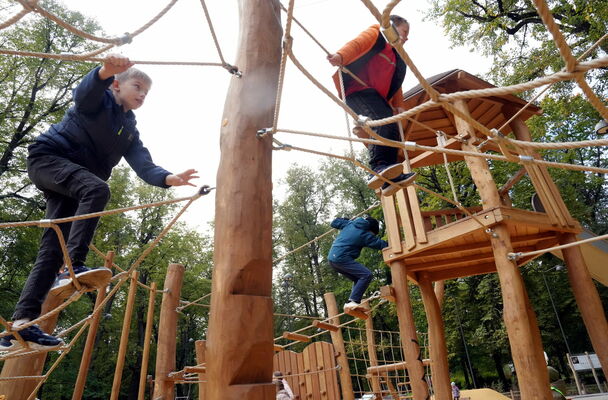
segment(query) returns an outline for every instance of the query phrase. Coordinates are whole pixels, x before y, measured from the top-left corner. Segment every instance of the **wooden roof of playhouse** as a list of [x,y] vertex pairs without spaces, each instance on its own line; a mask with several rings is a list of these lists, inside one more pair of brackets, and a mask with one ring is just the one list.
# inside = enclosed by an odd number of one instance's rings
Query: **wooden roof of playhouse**
[[[501,127],[508,119],[503,113],[503,106],[507,105],[512,109],[518,110],[524,107],[527,102],[511,94],[467,99],[468,108],[472,117],[490,129]],[[495,86],[465,71],[458,69],[454,69],[431,77],[427,79],[430,85],[440,93],[448,94],[461,91],[491,88]],[[435,130],[443,131],[449,136],[457,135],[457,131],[452,114],[438,106],[434,108],[422,111],[412,117],[414,119]],[[421,145],[432,146],[437,146],[437,138],[436,134],[423,126],[410,121],[403,121],[404,137],[405,141],[413,141]],[[443,156],[439,153],[412,151],[409,154],[413,168],[443,163]],[[429,101],[429,96],[421,86],[417,85],[404,93],[407,110]],[[539,115],[541,111],[540,107],[530,104],[520,115],[524,121],[534,115]],[[448,139],[446,147],[454,149],[460,149],[460,142],[454,139]],[[501,132],[506,135],[512,131],[507,125]],[[462,159],[461,157],[448,156],[448,161],[454,161]],[[476,132],[480,137],[486,138],[481,132]]]
[[[504,204],[490,208],[472,207],[468,209],[471,216],[456,208],[424,211],[420,209],[415,189],[410,187],[396,193],[395,200],[382,198],[390,246],[383,250],[385,262],[403,260],[407,262],[407,273],[409,278],[416,281],[419,273],[425,272],[432,281],[492,272],[496,271],[493,248],[488,230],[499,224],[507,227],[514,253],[540,250],[558,244],[561,232],[580,233],[580,226],[569,214],[558,191],[545,168],[532,167],[531,179],[546,203],[552,206],[550,213],[516,209]],[[415,120],[421,122],[426,126],[403,119],[404,140],[427,146],[438,146],[436,131],[443,131],[447,134],[446,148],[461,149],[454,117],[440,106],[410,116]],[[490,129],[499,128],[516,112],[522,109],[527,103],[513,94],[465,99],[470,114],[476,121]],[[427,79],[433,88],[443,94],[495,87],[490,84],[462,70],[451,70]],[[444,163],[443,154],[428,151],[408,151],[412,168]],[[428,101],[429,97],[421,86],[417,86],[404,93],[407,109],[411,109]],[[518,115],[523,121],[542,112],[537,106],[529,105]],[[518,259],[517,264],[522,265],[539,255],[532,255]],[[506,135],[512,132],[508,124],[501,132]],[[449,161],[462,160],[461,156],[448,156]],[[482,132],[476,131],[478,139],[486,139]],[[489,142],[484,150],[493,149],[493,143]]]

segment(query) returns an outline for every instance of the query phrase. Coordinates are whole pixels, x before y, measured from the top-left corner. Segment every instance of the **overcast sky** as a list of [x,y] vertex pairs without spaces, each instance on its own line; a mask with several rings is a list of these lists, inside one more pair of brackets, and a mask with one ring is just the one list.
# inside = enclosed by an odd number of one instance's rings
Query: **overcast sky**
[[[220,156],[219,131],[225,96],[232,75],[220,67],[166,66],[140,66],[155,81],[145,103],[136,113],[143,142],[149,148],[156,163],[176,173],[191,167],[199,170],[201,178],[198,183],[214,185]],[[132,44],[123,46],[115,50],[135,60],[220,62],[199,0],[180,0],[161,20],[134,39]],[[408,0],[398,5],[393,11],[409,20],[412,28],[405,48],[423,75],[427,77],[450,69],[459,68],[478,75],[489,70],[489,61],[465,48],[450,49],[441,27],[430,21],[423,21],[424,12],[429,6],[425,0]],[[288,60],[279,124],[281,128],[320,132],[347,136],[344,112],[311,84]],[[294,15],[328,50],[334,51],[375,21],[365,6],[358,0],[296,0]],[[97,20],[109,36],[119,36],[137,29],[149,20],[168,4],[169,0],[62,0],[65,5]],[[207,0],[207,4],[225,59],[230,63],[234,63],[239,26],[237,0]],[[325,53],[299,29],[293,26],[294,52],[301,62],[325,85],[333,90],[331,78],[334,70],[325,59]],[[273,167],[274,196],[282,196],[279,183],[290,164],[294,162],[314,167],[323,159],[307,153],[273,152]],[[203,229],[214,217],[214,197],[210,195],[195,202],[183,218],[191,225]],[[285,143],[342,154],[347,145],[341,142],[280,134],[277,138]],[[404,91],[417,84],[412,74],[408,72],[404,85]],[[178,196],[194,194],[194,188],[175,188]],[[388,1],[375,0],[375,4],[381,11]]]

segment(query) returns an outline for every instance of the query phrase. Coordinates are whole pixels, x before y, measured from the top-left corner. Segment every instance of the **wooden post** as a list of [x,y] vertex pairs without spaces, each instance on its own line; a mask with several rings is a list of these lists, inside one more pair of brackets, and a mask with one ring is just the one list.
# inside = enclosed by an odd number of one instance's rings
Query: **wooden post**
[[[195,343],[195,348],[197,365],[200,365],[206,362],[206,340],[196,340]],[[198,382],[199,396],[199,400],[206,400],[205,391],[206,384],[202,381],[206,380],[206,374],[200,372],[198,375],[199,384]]]
[[172,380],[168,379],[168,374],[174,371],[176,366],[176,348],[177,326],[178,313],[176,309],[179,305],[180,296],[185,268],[183,265],[172,263],[168,267],[164,285],[159,324],[155,376],[154,391],[153,398],[161,400],[172,400],[174,397],[174,384]]
[[446,344],[444,323],[441,314],[441,309],[432,284],[430,280],[428,272],[421,272],[419,275],[419,285],[426,314],[428,323],[428,331],[431,366],[434,394],[435,400],[451,400],[451,393],[447,346]]
[[123,322],[121,337],[115,370],[110,400],[115,400],[119,398],[122,375],[127,348],[133,309],[137,289],[138,271],[134,270],[131,274],[131,278]]
[[146,391],[146,381],[147,383],[149,357],[154,317],[155,301],[157,290],[157,286],[156,282],[152,282],[150,289],[145,331],[145,332],[141,365],[139,386],[138,393],[138,400],[144,400]]
[[[606,319],[606,315],[599,295],[590,275],[581,252],[580,247],[576,246],[561,250],[567,267],[569,281],[574,295],[593,347],[598,357],[605,376],[608,377],[608,323]],[[566,244],[578,241],[576,237],[573,233],[567,233],[560,236],[560,244]]]
[[[93,316],[88,329],[86,343],[82,355],[78,376],[75,385],[74,391],[72,396],[72,400],[80,400],[83,395],[89,369],[96,336],[103,310],[100,310],[97,314]],[[102,303],[106,296],[106,292],[107,286],[98,290],[94,308],[96,308]]]
[[[100,310],[92,319],[90,323],[85,346],[81,359],[79,371],[72,398],[72,400],[80,400],[83,395],[91,359],[96,336],[102,314],[102,310]],[[107,286],[98,290],[94,310],[102,303],[106,296]],[[109,251],[106,255],[103,266],[111,270],[114,257],[114,251]]]
[[[0,377],[29,376],[38,376],[42,374],[47,354],[48,353],[40,353],[29,356],[12,358],[5,361]],[[6,399],[17,399],[15,400],[27,399],[33,392],[40,380],[24,380],[16,381],[8,380],[6,381],[0,381],[0,394],[6,395]],[[42,306],[41,315],[43,315],[54,309],[62,303],[63,299],[49,295]],[[39,326],[45,332],[52,333],[56,326],[59,314],[53,316],[40,322]]]
[[[337,360],[340,367],[339,374],[343,400],[354,400],[354,392],[353,390],[349,364],[347,359],[345,346],[341,327],[339,330],[330,332],[331,337],[334,348],[337,353]],[[324,294],[324,299],[327,307],[329,320],[333,325],[340,326],[340,317],[337,316],[339,312],[334,294],[330,292]]]
[[[535,327],[535,316],[530,316],[527,304],[527,296],[525,287],[517,265],[509,260],[507,256],[513,250],[508,229],[505,224],[497,224],[489,234],[502,291],[504,312],[503,316],[508,333],[512,356],[523,398],[528,399],[552,399],[549,384],[549,380],[542,349],[539,352],[541,340],[537,326]],[[478,157],[464,156],[465,160],[479,192],[484,209],[490,209],[501,205],[501,199],[490,171],[487,161]],[[462,144],[462,149],[466,151],[478,151],[474,144],[476,137],[474,128],[460,116],[454,115],[456,127],[460,136],[467,137],[466,141]],[[466,101],[456,100],[455,107],[465,115],[470,115]]]
[[395,290],[396,306],[399,324],[399,329],[406,362],[408,366],[408,372],[414,400],[421,400],[430,398],[428,386],[426,381],[424,368],[420,351],[409,292],[408,281],[405,263],[401,260],[390,262],[390,264],[393,286]]
[[[365,320],[368,355],[371,368],[378,366],[378,359],[377,357],[375,341],[373,329],[373,319],[371,317]],[[371,384],[373,393],[376,399],[382,399],[383,395],[380,384],[380,380],[378,375],[371,375]]]
[[271,177],[272,137],[256,138],[256,131],[272,126],[275,105],[281,54],[281,12],[278,0],[239,0],[240,32],[238,50],[235,64],[244,72],[242,78],[233,77],[225,103],[220,142],[221,156],[217,179],[215,244],[211,307],[207,343],[207,395],[209,399],[274,399],[276,390],[272,382],[273,355],[272,272],[272,186]]
[[443,280],[439,280],[441,281],[436,281],[434,285],[434,292],[438,303],[441,310],[445,293],[445,281]]

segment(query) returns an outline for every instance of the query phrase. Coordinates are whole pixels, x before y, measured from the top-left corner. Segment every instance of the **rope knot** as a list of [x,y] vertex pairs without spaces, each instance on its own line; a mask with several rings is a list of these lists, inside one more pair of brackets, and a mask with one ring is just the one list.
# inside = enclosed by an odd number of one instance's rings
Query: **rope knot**
[[119,46],[132,43],[133,37],[129,32],[125,32],[122,37],[117,38]]
[[208,185],[204,185],[199,189],[198,194],[202,196],[209,194],[211,191],[215,189],[215,187],[211,187]]
[[393,25],[392,24],[387,28],[382,28],[382,32],[386,40],[393,46],[394,46],[398,43],[400,39],[400,35],[399,34]]
[[222,66],[224,68],[231,74],[237,76],[235,77],[240,78],[242,77],[242,73],[243,72],[239,71],[238,67],[227,63],[223,63]]
[[361,115],[360,114],[355,122],[356,125],[362,127],[366,126],[369,123],[370,119],[368,116]]

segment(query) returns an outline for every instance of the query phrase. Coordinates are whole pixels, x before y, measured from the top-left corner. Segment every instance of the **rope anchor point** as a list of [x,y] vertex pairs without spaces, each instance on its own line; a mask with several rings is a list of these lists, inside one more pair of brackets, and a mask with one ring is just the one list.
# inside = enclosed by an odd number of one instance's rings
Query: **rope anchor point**
[[242,77],[242,73],[243,72],[239,71],[238,67],[227,63],[225,63],[221,66],[224,68],[230,73],[238,78],[240,78]]
[[203,185],[199,190],[198,194],[202,196],[209,194],[212,190],[216,189],[215,187],[211,187],[208,185]]

